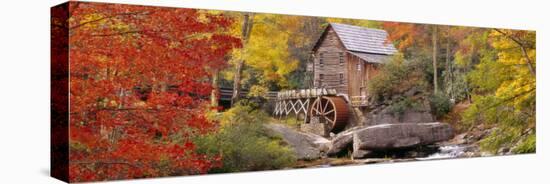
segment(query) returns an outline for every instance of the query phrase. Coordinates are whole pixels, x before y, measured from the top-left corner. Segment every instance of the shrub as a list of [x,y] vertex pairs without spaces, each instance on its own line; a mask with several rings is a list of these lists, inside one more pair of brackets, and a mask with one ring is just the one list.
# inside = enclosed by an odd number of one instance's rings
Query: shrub
[[396,55],[391,61],[382,66],[379,72],[369,81],[368,86],[368,92],[373,96],[375,101],[380,101],[388,98],[395,94],[400,94],[413,87],[417,87],[421,90],[425,89],[427,85],[425,75],[426,62],[418,61],[405,61],[402,56]]
[[263,124],[269,121],[269,117],[264,111],[257,110],[247,105],[245,100],[238,105],[223,113],[218,119],[221,123],[220,130],[215,133],[196,138],[197,149],[201,153],[216,156],[221,156],[222,162],[222,166],[210,170],[209,172],[214,173],[267,170],[285,168],[293,165],[296,160],[295,156],[291,148],[286,146],[280,137],[275,137],[269,136]]
[[249,97],[263,97],[265,98],[268,92],[268,88],[267,88],[263,86],[257,85],[253,85],[250,89],[249,93],[246,95]]
[[[281,121],[280,122],[289,126],[290,127],[298,129],[303,122],[305,120],[301,119],[306,117],[301,117],[297,118],[293,117],[286,117],[288,118],[281,119]],[[303,114],[299,115],[302,116],[303,116]]]
[[437,118],[439,118],[445,115],[451,111],[453,105],[448,97],[441,93],[436,93],[430,97],[430,104],[432,112]]
[[536,151],[536,135],[537,134],[533,133],[529,135],[522,141],[522,142],[518,144],[518,146],[513,149],[512,152],[517,153],[535,153]]
[[[496,96],[473,96],[474,102],[463,114],[463,122],[467,123],[468,125],[473,126],[481,124],[496,127],[492,134],[482,139],[479,147],[484,151],[490,152],[494,154],[498,153],[499,149],[504,148],[513,148],[511,152],[518,153],[528,153],[535,152],[536,147],[535,132],[536,115],[534,117],[535,109],[525,108],[523,109],[512,106],[516,103],[506,103],[506,99],[499,98]],[[529,129],[534,132],[529,133]]]
[[409,109],[414,110],[418,109],[421,104],[409,97],[402,97],[401,99],[391,104],[389,108],[390,108],[390,110],[394,115],[396,117],[401,118],[405,112],[405,111]]
[[368,88],[370,94],[373,94],[376,99],[380,100],[387,96],[391,96],[392,93],[397,84],[401,83],[401,80],[403,80],[405,74],[407,73],[405,64],[403,63],[403,59],[399,57],[400,58],[392,58],[392,60],[386,64],[382,66],[381,71],[374,77],[369,81]]
[[503,148],[509,148],[513,146],[513,145],[521,134],[521,129],[519,129],[515,127],[498,127],[498,128],[494,130],[491,134],[484,138],[480,141],[480,149],[484,151],[488,152],[492,154],[497,154],[500,149]]
[[470,94],[470,86],[468,85],[466,73],[463,72],[457,69],[452,72],[446,71],[442,71],[444,78],[443,84],[444,88],[444,93],[455,101],[455,102],[459,102],[464,100],[467,99]]
[[[507,148],[507,149],[512,148],[512,153],[534,153],[536,150],[536,135],[534,132],[525,136],[521,133],[525,130],[523,126],[507,126],[499,125],[491,134],[484,138],[480,142],[480,146],[481,150],[489,152],[493,154],[498,154],[500,149]],[[502,118],[507,118],[506,116]]]

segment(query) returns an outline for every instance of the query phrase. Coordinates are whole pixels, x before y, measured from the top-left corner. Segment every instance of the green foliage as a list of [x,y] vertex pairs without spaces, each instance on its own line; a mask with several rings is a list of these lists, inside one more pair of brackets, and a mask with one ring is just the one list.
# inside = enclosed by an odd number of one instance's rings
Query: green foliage
[[[444,94],[454,100],[454,102],[459,102],[464,100],[467,99],[468,95],[470,95],[470,87],[467,81],[467,76],[465,72],[464,72],[460,70],[462,69],[458,68],[457,69],[453,69],[452,72],[447,70],[443,71],[444,81],[443,85],[444,89]],[[451,67],[453,68],[458,67],[453,63],[451,63]]]
[[432,112],[432,114],[433,114],[438,118],[442,117],[451,111],[453,105],[450,100],[447,96],[441,93],[436,93],[430,97],[430,104]]
[[368,85],[369,85],[368,89],[370,94],[372,94],[378,98],[382,98],[386,96],[390,96],[394,90],[395,86],[396,86],[406,77],[407,69],[402,59],[393,59],[392,61],[382,67],[380,73],[371,80]]
[[238,105],[225,112],[217,118],[221,123],[220,131],[209,135],[196,138],[196,142],[199,153],[221,156],[223,164],[221,167],[212,169],[208,172],[215,173],[219,173],[279,169],[292,166],[296,160],[294,153],[288,146],[285,146],[281,138],[269,136],[263,124],[269,121],[268,115],[262,111],[257,110],[244,102]]
[[533,134],[528,135],[519,145],[512,150],[515,153],[535,153],[536,151],[536,137],[535,133],[531,133]]
[[392,103],[389,108],[390,110],[396,117],[401,118],[406,111],[407,110],[415,110],[419,108],[421,104],[413,99],[409,97],[403,97],[399,100],[396,100],[396,102]]
[[[393,61],[382,68],[381,73],[372,80],[369,85],[369,93],[379,100],[391,99],[402,90],[409,89],[407,85],[416,83],[433,84],[434,78],[438,78],[437,82],[443,84],[442,93],[433,95],[430,99],[433,113],[437,116],[446,115],[451,109],[451,104],[448,97],[457,102],[468,100],[472,104],[463,112],[460,127],[471,127],[481,125],[488,125],[483,127],[495,127],[495,131],[481,142],[482,150],[495,153],[504,148],[508,149],[514,147],[513,152],[535,152],[534,135],[525,139],[525,130],[535,130],[536,107],[536,34],[532,31],[511,30],[464,27],[439,26],[436,37],[430,37],[429,29],[434,25],[422,25],[388,22],[383,24],[389,35],[388,39],[392,41],[408,61],[404,62]],[[433,54],[437,57],[435,67],[442,72],[435,73],[431,64]],[[404,104],[396,103],[393,108],[397,113],[405,109]],[[416,63],[419,68],[411,69],[409,65]],[[434,49],[435,43],[444,49]]]
[[[481,141],[481,149],[495,154],[501,148],[510,148],[516,145],[520,145],[511,151],[520,153],[535,151],[534,134],[524,140],[523,131],[532,129],[535,130],[536,114],[536,79],[534,73],[530,70],[535,68],[536,63],[534,37],[534,32],[504,30],[496,30],[488,33],[491,49],[478,51],[481,56],[479,64],[475,65],[475,69],[467,75],[468,81],[473,87],[475,93],[472,97],[474,103],[463,113],[463,121],[468,124],[474,125],[479,124],[485,124],[495,126],[496,130],[489,136]],[[517,43],[512,37],[521,43]],[[524,51],[519,47],[524,47]]]
[[417,60],[405,61],[401,55],[396,55],[391,61],[384,65],[383,65],[378,74],[369,81],[368,86],[368,92],[377,100],[383,100],[388,98],[395,94],[400,94],[409,89],[413,87],[416,87],[420,89],[426,89],[425,74],[424,69],[425,67],[423,63]]
[[[482,150],[495,153],[501,148],[510,148],[522,140],[522,132],[529,127],[534,126],[535,118],[532,114],[516,110],[511,106],[502,103],[502,99],[494,96],[474,96],[474,103],[463,113],[463,120],[466,124],[473,125],[481,123],[497,127],[495,131],[489,136],[483,139],[480,145]],[[528,148],[529,143],[525,143],[525,147]],[[521,151],[532,150],[530,149],[524,149]]]
[[498,122],[498,118],[499,112],[497,108],[492,108],[488,106],[485,106],[485,104],[497,104],[497,99],[493,96],[484,96],[474,95],[473,98],[474,103],[464,111],[462,118],[464,123],[471,126],[475,125],[481,122],[488,125],[493,125]]
[[301,120],[298,119],[294,117],[288,117],[284,119],[281,122],[291,127],[295,128],[299,128],[301,123],[303,123],[303,119]]
[[499,128],[492,132],[491,134],[480,141],[480,147],[482,150],[490,152],[492,154],[497,154],[500,149],[502,148],[509,147],[513,146],[514,140],[515,142],[520,133],[521,132],[514,128]]

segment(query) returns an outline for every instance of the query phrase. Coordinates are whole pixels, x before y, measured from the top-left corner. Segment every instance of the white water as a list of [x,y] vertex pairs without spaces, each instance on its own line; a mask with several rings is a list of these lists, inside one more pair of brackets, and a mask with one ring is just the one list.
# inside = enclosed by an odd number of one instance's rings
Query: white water
[[450,145],[446,146],[443,146],[439,147],[439,151],[436,153],[432,154],[427,157],[421,158],[416,158],[419,160],[433,160],[438,159],[455,158],[459,157],[465,154],[465,148],[464,146],[456,145]]

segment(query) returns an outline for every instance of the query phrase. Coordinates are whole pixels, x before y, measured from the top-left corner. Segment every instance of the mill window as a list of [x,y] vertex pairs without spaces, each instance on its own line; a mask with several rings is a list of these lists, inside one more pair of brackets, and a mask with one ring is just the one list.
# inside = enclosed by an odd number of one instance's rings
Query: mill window
[[320,53],[319,58],[319,63],[320,67],[323,67],[324,63],[324,54],[322,53]]
[[319,74],[318,86],[321,87],[322,87],[322,83],[324,78],[324,74]]
[[339,55],[339,64],[342,66],[344,63],[344,56],[342,52],[340,52]]

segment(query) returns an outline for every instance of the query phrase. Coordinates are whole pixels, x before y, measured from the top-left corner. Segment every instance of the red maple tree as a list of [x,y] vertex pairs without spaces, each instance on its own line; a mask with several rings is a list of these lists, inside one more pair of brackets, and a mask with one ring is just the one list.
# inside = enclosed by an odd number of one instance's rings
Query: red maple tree
[[410,47],[411,47],[417,44],[430,44],[430,39],[429,34],[425,34],[429,31],[429,25],[423,25],[410,23],[388,22],[382,22],[382,26],[388,33],[388,38],[387,42],[396,42],[397,49],[403,51]]
[[191,9],[137,6],[114,4],[71,2],[68,9],[69,18],[66,22],[53,21],[57,29],[69,29],[70,105],[70,135],[69,177],[71,181],[85,181],[179,175],[204,173],[211,168],[220,164],[220,157],[213,158],[198,154],[190,137],[208,132],[216,128],[216,123],[208,120],[204,114],[209,108],[207,97],[213,89],[209,81],[212,71],[217,71],[226,66],[226,56],[234,47],[241,47],[239,39],[226,34],[232,20],[220,14],[211,14]]

